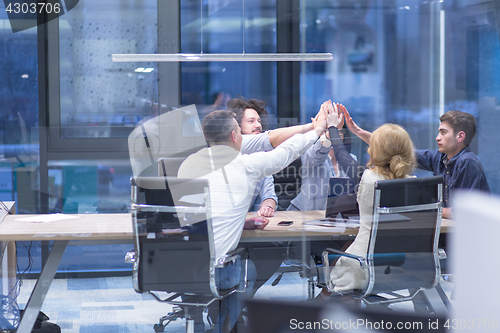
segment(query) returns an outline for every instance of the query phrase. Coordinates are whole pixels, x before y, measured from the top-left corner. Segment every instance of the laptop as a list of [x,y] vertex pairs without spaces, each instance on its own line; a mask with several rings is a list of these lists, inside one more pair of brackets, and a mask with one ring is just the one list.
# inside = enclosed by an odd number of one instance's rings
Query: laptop
[[[329,179],[329,192],[325,214],[325,218],[304,222],[304,224],[309,224],[330,227],[346,227],[350,228],[359,227],[359,223],[360,219],[359,214],[359,207],[357,201],[357,189],[350,178],[332,178]],[[399,214],[381,214],[379,217],[379,222],[393,222],[410,221],[409,217]]]
[[335,178],[333,177],[329,179],[329,190],[326,207],[325,218],[308,221],[304,222],[304,224],[316,225],[326,227],[346,227],[355,228],[359,226],[359,209],[356,198],[356,190],[355,183],[349,178]]
[[359,209],[356,197],[356,184],[349,178],[337,178],[333,177],[329,179],[329,192],[326,205],[325,218],[340,218],[347,219],[356,218],[359,222]]

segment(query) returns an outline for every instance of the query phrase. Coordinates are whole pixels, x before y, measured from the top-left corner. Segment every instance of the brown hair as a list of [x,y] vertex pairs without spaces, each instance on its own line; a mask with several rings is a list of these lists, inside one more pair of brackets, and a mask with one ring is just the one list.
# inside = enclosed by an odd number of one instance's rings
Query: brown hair
[[234,112],[226,110],[218,110],[212,112],[205,116],[202,122],[202,128],[206,141],[210,143],[221,142],[228,142],[230,139],[232,131],[236,131],[236,125],[233,120],[235,116]]
[[268,113],[266,109],[266,102],[261,100],[255,99],[251,99],[247,100],[238,94],[237,98],[232,99],[227,102],[226,109],[235,112],[235,119],[241,127],[241,122],[243,118],[246,109],[253,109],[258,113],[261,118],[262,124],[263,129],[265,129],[267,122],[268,117]]
[[382,175],[387,179],[399,179],[411,174],[416,162],[413,144],[407,132],[401,126],[394,124],[384,124],[372,133],[368,150],[370,156],[370,160],[368,164],[368,168],[376,169],[376,172]]
[[439,118],[441,122],[445,122],[451,126],[453,130],[454,135],[462,131],[465,133],[465,138],[464,140],[465,146],[469,146],[476,133],[476,128],[475,119],[473,115],[461,111],[453,110],[454,111],[449,111],[444,114]]

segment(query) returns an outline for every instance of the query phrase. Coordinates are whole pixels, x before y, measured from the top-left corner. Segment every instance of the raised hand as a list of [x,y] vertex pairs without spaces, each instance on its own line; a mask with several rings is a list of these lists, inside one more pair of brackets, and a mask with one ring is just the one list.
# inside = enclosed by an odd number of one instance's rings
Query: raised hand
[[327,123],[326,120],[326,115],[325,111],[326,107],[325,103],[322,104],[322,105],[319,112],[318,113],[315,118],[311,118],[314,130],[315,130],[318,136],[320,136],[325,132]]
[[339,130],[343,128],[345,120],[345,116],[341,110],[340,108],[341,104],[337,103],[336,106],[339,114],[343,116],[342,117],[341,121],[338,125],[337,127]]
[[359,132],[360,128],[353,120],[346,108],[341,104],[339,104],[339,108],[340,112],[344,114],[345,121],[350,131],[354,134],[356,134],[356,132]]
[[339,106],[340,111],[344,114],[345,121],[347,125],[347,126],[352,133],[359,137],[364,141],[369,144],[371,133],[360,128],[354,121],[345,107],[341,103]]
[[338,108],[336,104],[332,104],[331,100],[327,101],[329,102],[325,102],[327,106],[327,120],[326,118],[327,123],[327,127],[329,127],[333,126],[338,128],[338,129],[342,128],[343,124],[343,114],[339,112]]

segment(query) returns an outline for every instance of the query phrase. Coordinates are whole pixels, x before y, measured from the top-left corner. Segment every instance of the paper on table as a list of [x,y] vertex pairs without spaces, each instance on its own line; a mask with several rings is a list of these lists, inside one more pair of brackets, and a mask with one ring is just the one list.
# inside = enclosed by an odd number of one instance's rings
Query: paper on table
[[61,214],[43,214],[39,215],[31,216],[28,217],[15,219],[18,221],[37,223],[45,223],[69,219],[79,218],[78,216]]
[[327,226],[321,225],[307,224],[303,224],[303,227],[305,231],[316,232],[343,233],[346,229],[345,223],[344,225],[340,224],[337,226]]
[[353,217],[348,219],[340,218],[325,218],[312,220],[303,222],[304,225],[312,225],[328,227],[334,227],[353,228],[357,228],[360,226],[359,222],[359,218]]

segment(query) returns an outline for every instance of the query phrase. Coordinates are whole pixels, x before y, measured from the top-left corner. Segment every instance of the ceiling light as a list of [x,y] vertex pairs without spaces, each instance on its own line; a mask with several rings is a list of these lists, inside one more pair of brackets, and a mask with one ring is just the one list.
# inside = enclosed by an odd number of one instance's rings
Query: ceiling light
[[242,39],[242,53],[203,53],[203,1],[200,0],[200,53],[196,54],[185,54],[181,53],[173,54],[112,54],[112,61],[115,62],[207,62],[230,61],[330,61],[334,58],[331,53],[245,53],[245,0],[242,0],[242,20],[243,24]]
[[[206,54],[186,54],[181,53],[177,54],[112,54],[112,62],[203,62],[226,61],[331,61],[333,58],[331,53],[246,53]],[[135,72],[144,71],[146,70],[143,68],[137,68]]]

